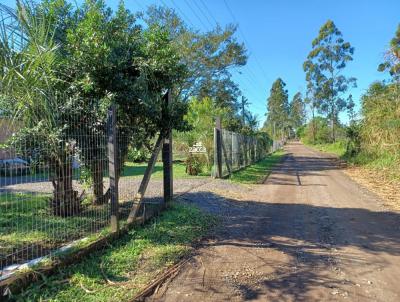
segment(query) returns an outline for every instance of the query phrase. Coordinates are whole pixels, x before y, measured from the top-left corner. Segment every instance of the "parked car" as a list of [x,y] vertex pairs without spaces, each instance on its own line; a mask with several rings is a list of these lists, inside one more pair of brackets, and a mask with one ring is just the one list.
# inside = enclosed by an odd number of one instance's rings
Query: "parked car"
[[29,163],[26,161],[20,158],[14,158],[12,159],[6,159],[0,160],[0,175],[5,176],[14,176],[25,175],[30,173]]

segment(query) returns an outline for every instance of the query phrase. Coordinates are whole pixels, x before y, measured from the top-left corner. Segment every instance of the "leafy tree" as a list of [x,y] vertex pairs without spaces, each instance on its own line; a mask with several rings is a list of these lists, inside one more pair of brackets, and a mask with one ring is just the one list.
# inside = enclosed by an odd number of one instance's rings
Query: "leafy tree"
[[269,130],[273,135],[274,139],[278,137],[278,131],[282,137],[289,125],[289,109],[288,92],[285,88],[286,84],[281,78],[278,78],[273,84],[270,91],[270,95],[267,100],[267,116],[266,125]]
[[325,118],[320,116],[316,116],[314,119],[310,120],[305,129],[303,133],[303,139],[307,142],[311,142],[314,144],[322,143],[326,143],[330,141],[329,133],[328,120]]
[[299,92],[294,95],[294,96],[291,103],[290,104],[289,115],[291,126],[296,129],[304,124],[306,117],[305,109],[305,105],[302,96],[300,92]]
[[72,215],[80,211],[80,202],[77,191],[73,190],[72,179],[72,156],[75,150],[75,144],[68,139],[63,131],[66,122],[63,110],[63,102],[68,99],[65,92],[56,88],[64,84],[57,76],[57,72],[60,68],[62,59],[59,51],[59,47],[53,39],[54,33],[45,15],[41,12],[36,13],[33,6],[28,3],[18,2],[14,17],[18,25],[19,32],[14,35],[22,36],[24,42],[19,49],[12,48],[13,42],[5,35],[0,35],[0,47],[2,54],[0,61],[1,95],[10,114],[24,126],[13,139],[12,144],[19,153],[28,151],[28,157],[36,154],[37,160],[44,162],[49,166],[52,173],[52,181],[54,188],[54,194],[52,202],[52,209],[54,214],[64,216]]
[[318,73],[313,64],[307,63],[306,77],[307,87],[306,97],[304,101],[310,108],[311,114],[311,120],[312,122],[310,126],[312,131],[313,142],[317,141],[316,140],[317,123],[315,121],[316,114],[320,109],[322,101],[319,99],[320,95],[318,95],[316,86],[317,84]]
[[[171,37],[178,47],[180,51],[183,64],[189,68],[188,76],[184,84],[181,88],[181,92],[185,98],[197,95],[204,85],[212,85],[214,80],[230,79],[229,68],[245,65],[247,60],[246,51],[244,45],[238,42],[234,36],[237,27],[230,25],[223,29],[218,26],[210,32],[202,33],[187,27],[183,21],[174,10],[166,7],[150,6],[148,9],[144,18],[148,25],[158,24],[169,30]],[[209,97],[216,99],[214,95]]]
[[[186,105],[178,100],[169,108],[165,108],[161,98],[166,89],[180,83],[185,71],[179,55],[166,30],[155,25],[144,30],[135,23],[135,18],[121,4],[115,15],[100,1],[87,1],[75,11],[68,11],[69,7],[64,1],[50,0],[33,7],[20,6],[18,18],[21,25],[28,38],[26,47],[19,52],[4,48],[11,60],[2,61],[2,98],[25,126],[17,137],[26,142],[25,146],[30,150],[39,150],[42,162],[50,165],[55,191],[53,203],[56,215],[72,215],[79,210],[79,199],[72,186],[72,157],[77,153],[85,166],[91,171],[96,202],[106,201],[103,190],[103,179],[105,151],[104,139],[106,132],[106,110],[112,102],[118,106],[118,126],[120,155],[123,161],[129,145],[141,147],[152,139],[156,133],[170,127],[177,129],[185,129],[186,125],[182,118],[186,111]],[[58,27],[53,24],[59,11],[66,12],[61,22],[67,26]],[[167,110],[170,119],[162,119],[162,112]],[[57,4],[57,10],[51,9]]]
[[224,28],[218,26],[209,32],[203,33],[188,27],[173,9],[156,6],[150,6],[145,15],[144,19],[149,26],[156,24],[160,25],[168,30],[173,42],[180,52],[181,58],[181,63],[187,67],[188,71],[184,80],[177,93],[184,101],[192,97],[196,97],[199,99],[209,98],[213,99],[216,105],[229,110],[232,123],[228,126],[230,130],[235,130],[240,129],[240,120],[237,115],[240,109],[240,104],[237,102],[241,94],[237,84],[232,81],[230,69],[245,65],[247,61],[246,49],[243,44],[238,42],[234,36],[237,28],[233,25],[229,25]]
[[201,99],[193,98],[189,101],[187,113],[184,118],[190,126],[190,131],[186,131],[181,133],[176,134],[179,141],[184,141],[187,148],[197,142],[201,142],[207,151],[207,157],[208,165],[210,168],[211,160],[213,157],[214,132],[215,122],[215,117],[220,116],[224,123],[227,119],[228,111],[216,105],[214,101],[210,98]]
[[347,101],[347,105],[346,107],[349,120],[350,124],[352,124],[354,123],[356,118],[355,105],[352,95],[350,94]]
[[400,25],[399,23],[395,36],[390,42],[390,47],[388,51],[387,50],[386,58],[385,62],[380,64],[378,68],[379,71],[389,71],[390,75],[392,76],[394,80],[400,81]]
[[[73,27],[68,29],[66,37],[65,50],[68,60],[66,73],[73,82],[71,93],[76,101],[70,104],[70,110],[74,112],[74,120],[81,123],[71,123],[71,131],[83,151],[81,157],[92,174],[96,202],[103,202],[108,199],[103,193],[103,165],[106,157],[104,143],[106,121],[105,109],[112,103],[116,103],[119,108],[118,112],[120,156],[123,160],[126,156],[129,144],[133,144],[138,148],[147,143],[163,127],[161,117],[162,103],[160,98],[162,91],[180,82],[179,78],[184,72],[183,66],[179,63],[180,59],[172,44],[167,31],[155,25],[143,31],[135,22],[135,18],[127,11],[121,3],[115,15],[100,1],[87,1],[82,9],[84,12]],[[182,118],[174,119],[175,124]],[[180,106],[176,102],[175,107]]]
[[[162,106],[161,93],[174,85],[179,85],[181,77],[185,74],[185,70],[166,30],[156,25],[143,30],[136,23],[135,17],[126,10],[122,1],[115,15],[100,1],[87,1],[83,7],[75,26],[69,28],[66,35],[65,50],[69,59],[67,74],[75,89],[71,92],[77,101],[71,104],[70,109],[75,111],[74,118],[85,123],[71,123],[72,131],[82,151],[81,158],[92,173],[95,201],[102,202],[107,200],[107,195],[103,195],[103,177],[104,141],[106,121],[105,110],[110,103],[116,103],[118,107],[118,119],[120,155],[123,162],[128,150],[128,145],[138,148],[149,144],[152,137],[170,122],[161,120]],[[177,99],[169,113],[178,117],[171,120],[173,128],[185,127],[181,122],[187,107]]]
[[353,57],[354,49],[349,42],[345,42],[340,31],[336,26],[333,21],[329,20],[320,28],[319,35],[312,41],[312,49],[303,65],[304,70],[306,73],[306,79],[310,82],[307,88],[312,88],[313,99],[320,102],[320,110],[325,113],[331,122],[331,137],[334,142],[336,138],[335,131],[335,122],[338,118],[339,113],[346,108],[346,99],[344,96],[350,87],[355,87],[356,83],[356,79],[352,77],[347,77],[343,75],[343,70],[349,61],[352,61]]

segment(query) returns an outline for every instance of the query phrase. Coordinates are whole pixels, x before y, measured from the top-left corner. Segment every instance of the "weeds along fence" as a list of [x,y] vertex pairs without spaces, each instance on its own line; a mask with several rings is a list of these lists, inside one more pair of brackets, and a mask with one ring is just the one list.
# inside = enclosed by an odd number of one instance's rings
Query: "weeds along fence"
[[248,136],[220,128],[220,123],[217,119],[217,124],[214,130],[214,165],[212,173],[215,178],[222,178],[230,176],[232,173],[250,165],[266,157],[269,153],[274,152],[283,147],[283,141],[270,141],[262,140],[252,136]]
[[[99,234],[117,232],[122,225],[145,220],[161,209],[172,197],[173,192],[172,173],[172,159],[170,130],[159,132],[168,134],[164,137],[160,135],[154,142],[152,157],[145,163],[139,166],[129,160],[129,153],[134,143],[132,136],[132,129],[119,125],[115,107],[109,110],[106,124],[90,123],[86,120],[74,122],[67,135],[54,139],[50,136],[44,137],[30,133],[21,136],[7,147],[3,145],[1,154],[14,154],[8,158],[4,156],[0,161],[0,280],[15,271],[19,265],[44,256],[52,256],[59,252],[60,248],[80,239]],[[156,171],[161,176],[150,180],[150,175]],[[157,161],[161,157],[162,163]],[[96,125],[90,127],[84,125]]]

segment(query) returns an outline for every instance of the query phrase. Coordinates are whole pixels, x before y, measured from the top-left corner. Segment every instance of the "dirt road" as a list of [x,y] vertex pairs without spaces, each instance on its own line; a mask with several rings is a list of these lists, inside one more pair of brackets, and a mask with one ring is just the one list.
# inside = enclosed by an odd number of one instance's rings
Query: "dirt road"
[[[224,182],[218,182],[186,196],[187,201],[199,204],[203,208],[223,216],[223,222],[213,238],[207,241],[174,279],[166,282],[149,301],[338,301],[400,301],[400,214],[384,208],[380,200],[352,181],[340,171],[334,159],[310,150],[302,145],[294,143],[286,147],[287,157],[270,176],[265,184],[249,189]],[[233,199],[222,198],[221,194],[237,197]]]

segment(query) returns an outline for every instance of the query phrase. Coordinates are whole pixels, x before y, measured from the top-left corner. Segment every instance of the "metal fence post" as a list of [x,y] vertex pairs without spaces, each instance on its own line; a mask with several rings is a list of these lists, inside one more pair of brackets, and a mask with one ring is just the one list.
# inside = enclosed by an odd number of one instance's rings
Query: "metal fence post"
[[222,178],[222,142],[221,123],[221,119],[218,115],[218,117],[216,117],[216,124],[214,130],[214,142],[216,154],[216,170],[215,177],[218,178]]
[[108,124],[107,122],[108,129],[108,149],[109,171],[110,188],[111,212],[111,232],[118,232],[119,228],[119,212],[118,189],[118,153],[117,139],[116,120],[116,108],[114,104],[109,108],[108,115]]
[[164,206],[173,199],[173,182],[172,149],[172,130],[170,127],[170,122],[169,109],[171,105],[172,101],[171,90],[168,90],[164,97],[164,102],[165,109],[163,113],[163,117],[164,121],[168,121],[168,126],[165,136],[162,149],[163,171],[163,179],[164,201]]

